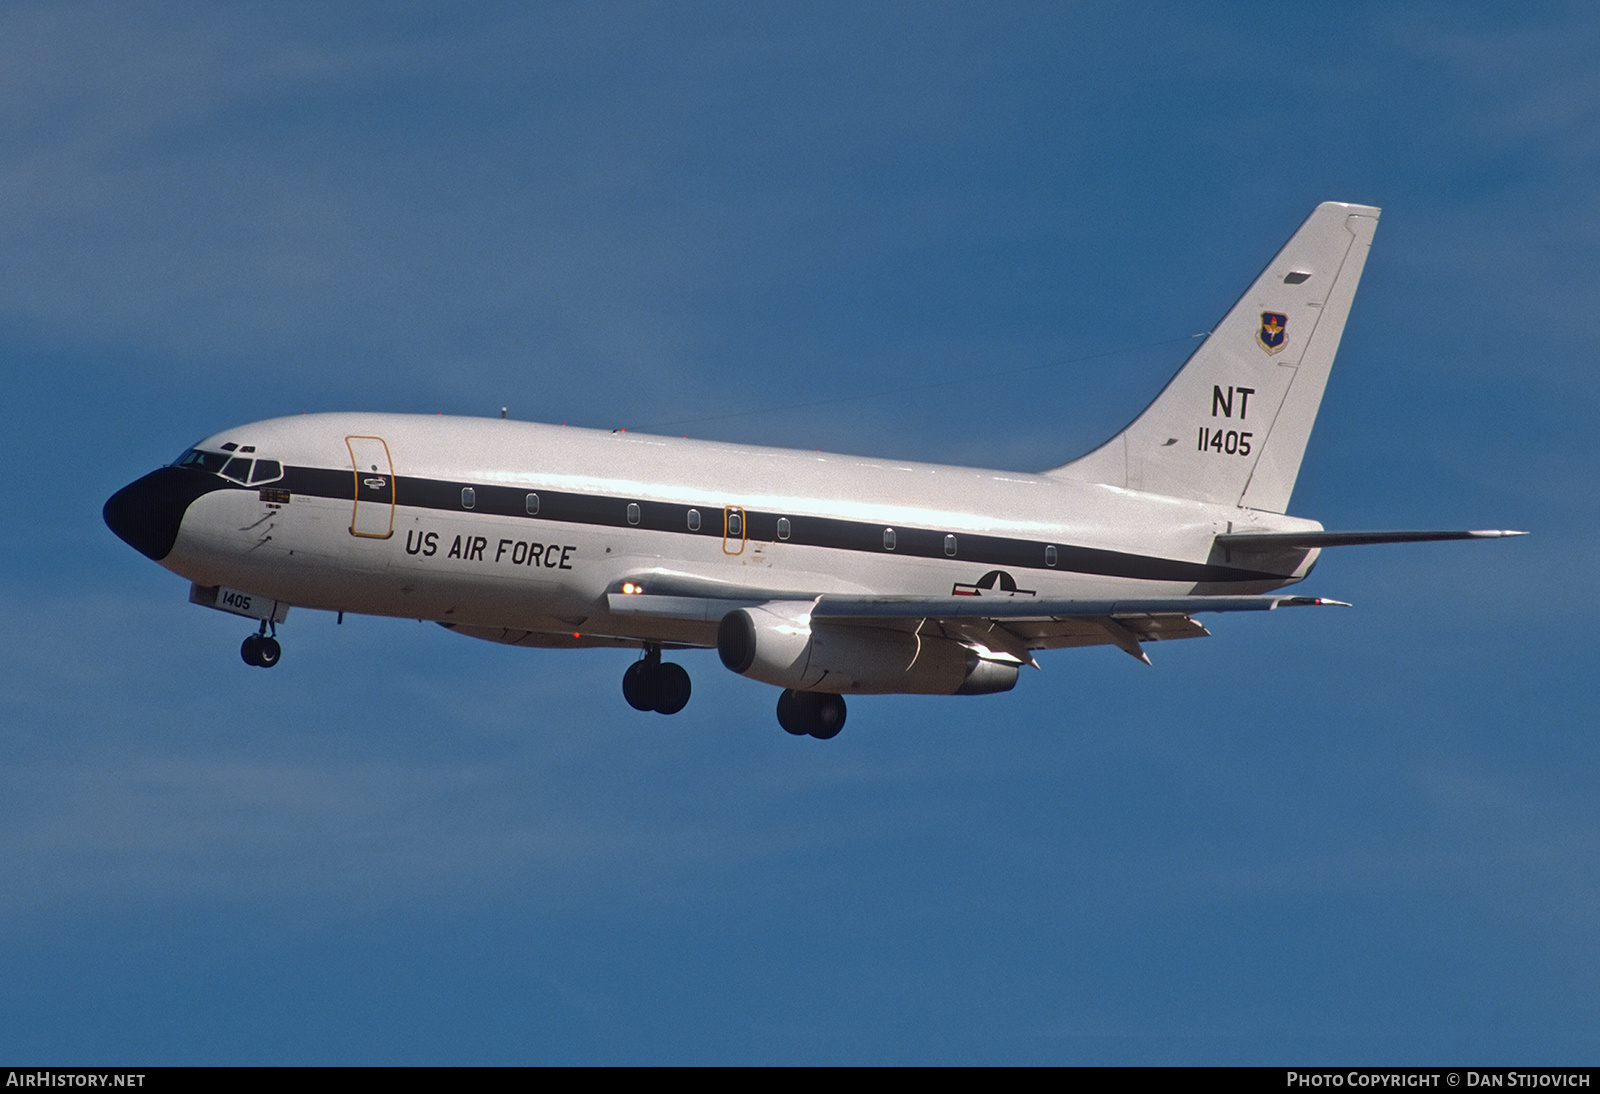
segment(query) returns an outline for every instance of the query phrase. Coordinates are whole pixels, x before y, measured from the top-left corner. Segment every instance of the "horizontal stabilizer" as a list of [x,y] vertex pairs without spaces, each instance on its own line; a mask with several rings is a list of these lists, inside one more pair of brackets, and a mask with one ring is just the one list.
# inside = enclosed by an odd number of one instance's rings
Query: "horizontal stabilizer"
[[1218,535],[1215,540],[1219,545],[1238,549],[1319,548],[1323,547],[1501,538],[1525,535],[1524,531],[1502,530],[1454,530],[1440,531],[1418,530],[1409,531],[1332,532],[1320,531],[1277,533],[1243,533]]

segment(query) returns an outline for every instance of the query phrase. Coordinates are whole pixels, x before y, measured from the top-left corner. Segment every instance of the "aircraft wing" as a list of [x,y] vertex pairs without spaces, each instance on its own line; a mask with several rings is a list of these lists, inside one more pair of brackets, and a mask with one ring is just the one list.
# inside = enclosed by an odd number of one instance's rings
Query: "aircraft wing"
[[682,582],[622,582],[607,597],[611,613],[654,616],[706,623],[718,621],[730,611],[781,601],[811,602],[811,621],[835,625],[871,627],[947,637],[969,645],[986,657],[1036,665],[1030,650],[1111,644],[1148,663],[1140,642],[1207,636],[1210,632],[1192,616],[1204,612],[1267,611],[1283,606],[1343,605],[1338,601],[1298,596],[1189,596],[1119,599],[1074,599],[979,596],[910,597],[791,593],[717,586],[696,581]]

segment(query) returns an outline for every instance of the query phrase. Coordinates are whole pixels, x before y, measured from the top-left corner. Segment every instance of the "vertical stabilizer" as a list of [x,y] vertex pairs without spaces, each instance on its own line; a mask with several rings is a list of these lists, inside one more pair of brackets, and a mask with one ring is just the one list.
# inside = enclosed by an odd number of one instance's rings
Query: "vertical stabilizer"
[[1320,204],[1156,399],[1132,424],[1100,448],[1046,474],[1196,500],[1230,504],[1274,512],[1285,512],[1380,214],[1377,208],[1333,202]]

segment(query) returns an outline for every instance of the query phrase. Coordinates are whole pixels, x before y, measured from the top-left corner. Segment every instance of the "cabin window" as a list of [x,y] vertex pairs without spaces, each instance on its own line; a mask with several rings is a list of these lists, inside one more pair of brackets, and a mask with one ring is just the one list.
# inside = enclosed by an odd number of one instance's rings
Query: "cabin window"
[[540,501],[538,493],[528,493],[525,498],[525,510],[528,515],[537,515],[540,510]]
[[885,550],[891,551],[895,550],[896,542],[896,536],[894,528],[885,528],[883,534],[883,545]]
[[1045,548],[1045,562],[1048,567],[1056,567],[1058,560],[1057,546],[1048,544]]
[[636,503],[629,503],[627,507],[626,514],[628,524],[633,525],[639,525],[641,517],[641,511],[640,506]]
[[789,518],[779,518],[777,522],[777,537],[781,540],[789,540],[791,533],[791,524]]
[[250,481],[251,485],[273,481],[282,477],[281,465],[278,461],[261,459],[256,461]]
[[726,538],[735,539],[742,539],[744,535],[743,526],[743,510],[735,508],[731,508],[726,511]]
[[698,532],[701,527],[701,515],[697,509],[690,508],[687,512],[687,527],[690,532]]
[[947,557],[955,557],[957,550],[957,541],[955,535],[946,535],[944,538],[944,552]]
[[473,509],[475,505],[475,490],[470,487],[464,487],[461,492],[461,504],[464,509]]

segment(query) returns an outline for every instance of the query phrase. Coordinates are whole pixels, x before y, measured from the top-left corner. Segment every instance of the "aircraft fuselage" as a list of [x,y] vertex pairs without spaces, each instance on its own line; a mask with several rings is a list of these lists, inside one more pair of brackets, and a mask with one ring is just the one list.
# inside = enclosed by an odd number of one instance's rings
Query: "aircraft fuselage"
[[[197,479],[161,564],[201,586],[225,586],[306,608],[432,620],[458,626],[528,632],[554,645],[654,642],[714,646],[717,619],[694,623],[610,612],[607,599],[623,582],[666,579],[815,598],[818,594],[971,595],[1110,599],[1208,593],[1260,593],[1300,580],[1316,552],[1298,552],[1292,569],[1273,572],[1220,560],[1212,543],[1219,532],[1316,529],[1314,522],[1018,472],[993,471],[483,419],[364,414],[317,414],[255,423],[208,437],[194,449],[272,462],[283,470],[273,481],[236,482],[195,467],[171,467],[126,490],[183,490],[161,478]],[[984,577],[996,571],[1008,576],[983,588]]]

